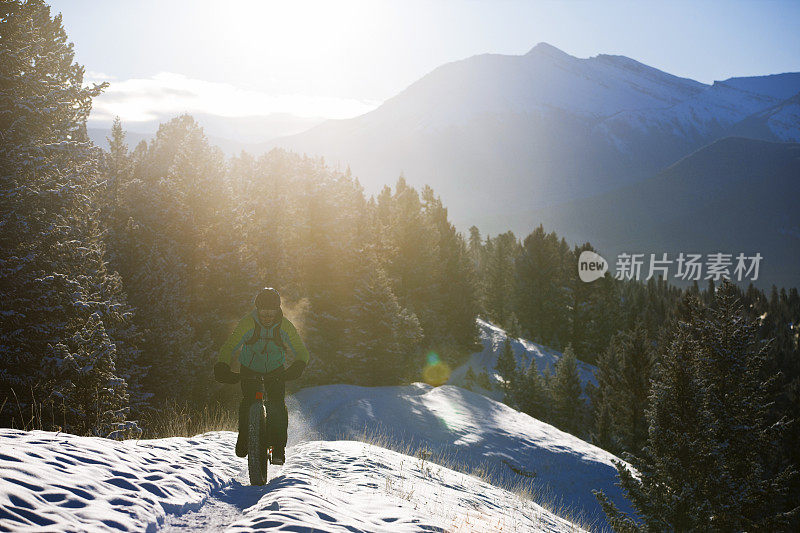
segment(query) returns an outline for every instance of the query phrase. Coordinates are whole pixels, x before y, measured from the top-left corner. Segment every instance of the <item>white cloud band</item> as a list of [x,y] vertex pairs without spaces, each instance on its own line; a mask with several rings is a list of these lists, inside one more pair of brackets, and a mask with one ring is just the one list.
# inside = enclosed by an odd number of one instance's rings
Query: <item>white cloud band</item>
[[278,113],[286,113],[302,117],[314,117],[340,119],[354,117],[370,111],[378,106],[380,102],[366,102],[354,99],[320,96],[296,95],[273,95],[258,91],[239,88],[230,84],[193,79],[180,74],[163,72],[149,78],[137,78],[114,82],[112,77],[101,73],[89,72],[86,76],[86,83],[110,81],[109,87],[94,100],[91,120],[106,122],[118,114],[124,122],[141,122],[155,120],[162,116],[197,112],[229,117],[263,116]]

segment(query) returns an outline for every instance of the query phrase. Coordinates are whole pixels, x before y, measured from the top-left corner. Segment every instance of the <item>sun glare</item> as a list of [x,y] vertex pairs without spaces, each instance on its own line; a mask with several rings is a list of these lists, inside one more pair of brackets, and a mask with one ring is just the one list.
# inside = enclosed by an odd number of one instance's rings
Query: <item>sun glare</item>
[[[335,2],[310,1],[294,2],[263,2],[251,0],[231,3],[231,7],[216,13],[210,9],[199,9],[200,15],[208,20],[199,21],[202,27],[215,28],[218,33],[207,37],[216,41],[219,54],[239,63],[238,67],[252,72],[254,80],[262,87],[287,83],[299,92],[314,94],[316,85],[326,85],[343,75],[343,65],[352,60],[353,50],[372,47],[380,37],[379,28],[387,23],[387,13],[383,3],[359,1]],[[308,74],[317,81],[308,83]],[[278,71],[282,79],[276,80]]]
[[[361,115],[377,107],[380,101],[351,97],[354,81],[345,67],[352,64],[355,50],[371,49],[380,38],[381,29],[391,18],[385,3],[357,1],[337,2],[308,1],[296,2],[266,2],[250,0],[226,3],[224,10],[209,2],[198,3],[187,15],[189,20],[174,29],[171,41],[196,52],[197,60],[213,65],[218,73],[216,80],[198,79],[181,72],[154,72],[146,78],[120,79],[112,80],[109,88],[95,100],[92,119],[102,121],[119,114],[124,122],[145,121],[176,113],[205,113],[228,117],[263,116],[275,113],[288,113],[299,117],[343,119]],[[101,82],[106,75],[89,73],[85,82]]]

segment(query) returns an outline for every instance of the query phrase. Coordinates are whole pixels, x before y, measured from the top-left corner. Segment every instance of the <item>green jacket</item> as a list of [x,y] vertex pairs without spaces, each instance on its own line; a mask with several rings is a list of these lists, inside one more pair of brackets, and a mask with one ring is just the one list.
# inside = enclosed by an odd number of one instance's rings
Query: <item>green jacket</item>
[[[285,364],[285,350],[272,340],[279,334],[283,345],[291,349],[296,359],[308,363],[309,353],[302,341],[294,325],[285,317],[281,316],[280,322],[266,327],[258,319],[256,311],[252,310],[241,319],[234,330],[221,347],[218,357],[218,362],[222,362],[230,365],[233,353],[241,347],[239,361],[243,366],[262,373],[269,372]],[[259,326],[259,339],[254,343],[248,344],[256,328],[256,321]]]

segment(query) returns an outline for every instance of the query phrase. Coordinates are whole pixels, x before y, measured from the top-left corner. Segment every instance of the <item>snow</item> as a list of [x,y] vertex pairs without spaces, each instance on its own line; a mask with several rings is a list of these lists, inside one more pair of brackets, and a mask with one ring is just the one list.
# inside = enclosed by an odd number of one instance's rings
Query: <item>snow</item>
[[305,442],[290,448],[284,467],[271,466],[269,483],[262,487],[247,486],[246,462],[231,455],[235,434],[228,432],[214,432],[195,437],[123,442],[40,431],[26,432],[2,428],[0,462],[3,478],[0,484],[0,529],[14,531],[41,529],[64,531],[169,531],[202,530],[251,531],[255,530],[357,532],[504,531],[582,531],[578,527],[525,498],[471,476],[360,441]]
[[727,84],[742,90],[754,93],[762,94],[782,100],[787,99],[797,94],[800,90],[800,72],[759,76],[732,78],[726,81]]
[[196,438],[175,438],[121,442],[92,437],[82,437],[60,433],[1,429],[0,434],[0,530],[29,530],[34,527],[48,527],[61,531],[114,530],[132,531],[151,530],[164,522],[167,513],[180,513],[199,508],[210,493],[226,484],[241,468],[241,462],[229,453],[233,437],[230,433],[212,433]]
[[704,90],[708,86],[696,81],[672,75],[622,56],[601,55],[589,58],[573,57],[546,43],[540,43],[524,56],[485,54],[442,65],[375,110],[359,118],[364,124],[383,119],[425,130],[445,129],[453,125],[466,124],[473,116],[513,113],[546,113],[554,109],[563,110],[575,115],[593,119],[607,117],[623,111],[669,107],[685,100]]
[[[712,136],[724,133],[726,129],[750,116],[757,114],[781,103],[786,97],[800,92],[800,73],[743,78],[733,78],[723,81],[718,81],[703,91],[681,102],[666,108],[644,109],[628,109],[603,121],[597,126],[598,130],[609,136],[616,143],[620,143],[613,132],[631,128],[640,132],[668,132],[673,135],[690,139],[700,136]],[[775,133],[782,139],[793,139],[800,135],[798,125],[790,116],[777,127],[783,130]],[[624,143],[626,151],[631,148]]]
[[[235,432],[211,432],[191,438],[119,441],[49,432],[0,429],[0,530],[25,531],[36,528],[63,531],[248,531],[270,529],[282,531],[428,532],[433,531],[580,531],[578,524],[605,526],[604,518],[591,490],[602,490],[625,512],[632,511],[618,486],[614,455],[494,400],[453,385],[435,387],[422,383],[393,387],[323,386],[304,389],[287,398],[291,418],[286,465],[269,468],[269,483],[262,487],[249,487],[246,461],[233,455]],[[471,362],[490,369],[507,335],[489,322],[479,321],[484,350],[473,355]],[[519,361],[535,361],[540,370],[552,365],[561,354],[522,339],[512,341]],[[581,365],[582,380],[593,380],[590,365]],[[520,490],[535,494],[533,499],[520,496]]]
[[250,531],[254,529],[274,528],[278,530],[297,531],[312,525],[325,531],[338,532],[364,531],[369,532],[468,531],[575,531],[579,529],[532,502],[473,477],[412,457],[369,444],[351,441],[305,443],[295,448],[292,460],[285,466],[279,480],[246,514],[243,519],[231,524],[230,531]]
[[348,385],[331,385],[301,390],[294,395],[298,411],[305,414],[305,423],[323,440],[352,439],[367,433],[376,441],[392,443],[401,448],[408,444],[414,450],[425,448],[468,471],[484,470],[496,485],[507,485],[521,481],[521,476],[513,470],[535,473],[533,484],[536,492],[558,499],[560,505],[577,515],[583,515],[589,522],[603,520],[603,515],[591,490],[602,490],[624,510],[631,510],[618,487],[613,455],[580,439],[485,396],[451,385],[436,387],[421,383],[392,387],[360,387]]
[[[537,369],[544,375],[554,371],[556,362],[563,356],[560,352],[522,338],[511,338],[503,329],[484,320],[478,318],[479,336],[484,350],[471,354],[467,362],[453,370],[448,383],[452,385],[465,386],[465,376],[470,367],[476,376],[483,372],[487,374],[491,383],[496,386],[491,390],[477,389],[482,393],[497,400],[502,400],[503,394],[499,386],[500,378],[495,369],[498,357],[502,353],[506,340],[510,338],[512,349],[516,357],[518,369],[526,370],[533,360],[536,364]],[[583,389],[589,383],[597,385],[595,375],[596,367],[579,360],[577,364],[579,376]]]
[[767,116],[767,124],[771,132],[782,142],[800,142],[800,92],[796,96],[765,112]]

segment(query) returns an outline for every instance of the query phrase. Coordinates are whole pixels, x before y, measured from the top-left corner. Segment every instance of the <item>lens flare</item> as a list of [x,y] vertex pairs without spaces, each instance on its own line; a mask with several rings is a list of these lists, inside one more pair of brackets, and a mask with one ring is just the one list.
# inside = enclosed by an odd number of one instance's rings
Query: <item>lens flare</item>
[[433,386],[440,386],[447,382],[451,373],[450,367],[445,363],[441,361],[438,355],[434,352],[429,352],[426,357],[426,364],[422,372],[422,377],[424,382]]

